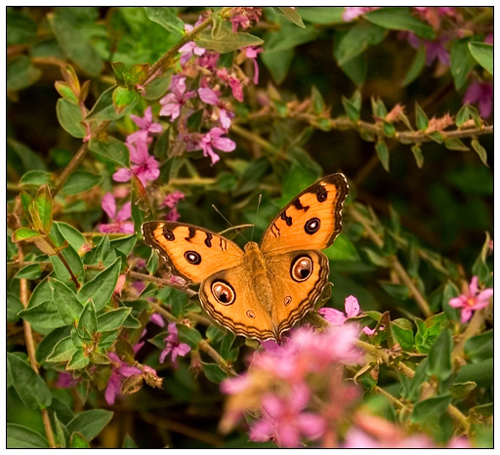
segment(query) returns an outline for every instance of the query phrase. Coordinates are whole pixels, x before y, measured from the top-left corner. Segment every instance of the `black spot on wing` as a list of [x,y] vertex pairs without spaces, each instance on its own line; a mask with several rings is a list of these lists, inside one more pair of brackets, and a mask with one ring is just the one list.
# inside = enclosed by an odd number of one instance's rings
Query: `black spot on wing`
[[305,213],[311,207],[309,206],[303,206],[299,198],[297,198],[293,203],[292,205],[298,210],[303,210]]
[[281,215],[281,219],[284,220],[288,227],[292,225],[292,218],[286,215],[286,210],[284,210]]
[[188,228],[188,237],[187,237],[184,239],[190,242],[191,242],[191,238],[192,239],[195,237],[196,233],[196,229],[190,226]]
[[327,190],[323,187],[325,186],[320,185],[316,193],[318,202],[323,202],[327,200],[328,194]]
[[204,242],[205,243],[207,247],[211,248],[212,246],[211,240],[213,236],[210,233],[206,232],[206,238]]
[[164,238],[165,236],[166,240],[171,241],[175,240],[175,236],[172,230],[168,229],[168,228],[166,225],[163,230]]

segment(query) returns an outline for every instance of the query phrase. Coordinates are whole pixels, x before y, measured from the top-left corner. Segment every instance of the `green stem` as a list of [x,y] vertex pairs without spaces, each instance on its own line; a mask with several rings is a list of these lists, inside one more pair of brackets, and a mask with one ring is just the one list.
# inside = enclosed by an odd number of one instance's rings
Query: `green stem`
[[198,343],[199,348],[210,356],[218,364],[221,369],[227,373],[233,375],[237,375],[233,368],[229,366],[222,356],[209,344],[207,340],[203,340]]
[[71,268],[65,258],[62,254],[60,249],[55,245],[48,235],[47,236],[46,234],[45,239],[49,244],[55,252],[57,256],[61,261],[67,270],[70,275],[71,278],[74,283],[77,290],[80,289],[80,283],[79,283],[77,278],[74,274]]

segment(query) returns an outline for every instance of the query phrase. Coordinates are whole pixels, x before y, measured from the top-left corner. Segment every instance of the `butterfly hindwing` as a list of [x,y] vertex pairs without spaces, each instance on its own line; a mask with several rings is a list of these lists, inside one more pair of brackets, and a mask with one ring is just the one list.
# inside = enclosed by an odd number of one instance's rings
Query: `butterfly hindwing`
[[331,245],[341,229],[342,223],[342,208],[348,192],[348,182],[343,174],[333,174],[319,181],[306,189],[291,201],[277,216],[271,223],[264,234],[261,248],[264,254],[279,254],[289,251],[310,249],[319,250],[324,249]]
[[193,283],[199,283],[211,275],[221,270],[233,267],[241,263],[244,253],[236,244],[215,233],[193,225],[178,223],[151,221],[143,224],[142,229],[144,240],[151,247],[157,250],[171,268],[173,274],[180,276]]

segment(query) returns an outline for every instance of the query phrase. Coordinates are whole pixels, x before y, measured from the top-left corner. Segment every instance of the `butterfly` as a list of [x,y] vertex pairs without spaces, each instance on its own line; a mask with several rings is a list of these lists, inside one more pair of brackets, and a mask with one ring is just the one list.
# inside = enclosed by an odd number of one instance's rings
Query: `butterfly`
[[200,283],[199,296],[202,307],[219,324],[236,334],[261,341],[270,340],[280,341],[281,335],[292,327],[312,309],[328,282],[329,264],[327,256],[320,251],[330,246],[341,230],[343,205],[348,193],[348,184],[344,174],[337,173],[324,178],[304,190],[283,208],[265,231],[260,247],[256,242],[248,242],[243,250],[235,243],[209,230],[189,224],[158,221],[145,222],[142,227],[144,241],[158,252],[170,268],[172,273],[194,284]]

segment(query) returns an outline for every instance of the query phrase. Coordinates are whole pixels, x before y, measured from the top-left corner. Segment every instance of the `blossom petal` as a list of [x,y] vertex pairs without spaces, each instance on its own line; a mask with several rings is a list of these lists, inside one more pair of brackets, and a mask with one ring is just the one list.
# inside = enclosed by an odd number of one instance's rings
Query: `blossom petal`
[[116,396],[119,395],[120,391],[121,382],[119,377],[116,372],[112,372],[106,388],[105,395],[105,400],[109,405],[113,405],[115,401]]
[[116,212],[116,204],[115,199],[111,193],[107,193],[103,198],[101,204],[102,208],[109,217],[110,219],[114,220]]
[[225,152],[229,152],[233,151],[236,147],[236,143],[230,139],[228,138],[224,138],[220,137],[213,140],[213,146],[217,149]]
[[473,311],[468,308],[463,308],[461,314],[461,322],[464,323],[468,322],[471,319]]
[[199,88],[198,91],[200,98],[203,102],[212,105],[217,105],[217,104],[219,100],[215,92],[208,88]]
[[465,302],[464,301],[466,298],[462,296],[461,296],[454,298],[450,299],[449,304],[451,307],[455,308],[459,308],[463,306],[464,306]]
[[297,419],[298,426],[302,434],[303,434],[310,439],[316,439],[322,436],[326,428],[326,424],[324,418],[318,415],[311,413],[300,413]]
[[121,223],[120,229],[122,233],[131,234],[132,234],[135,232],[135,228],[133,223],[131,222],[124,222],[126,223]]
[[345,310],[348,318],[357,316],[360,312],[360,307],[357,298],[351,295],[346,298],[345,303]]
[[125,221],[131,218],[131,202],[126,202],[117,214],[116,216],[116,220],[119,221]]
[[273,427],[273,423],[268,419],[263,419],[254,423],[251,428],[250,433],[250,439],[253,441],[264,442],[269,440],[272,433]]
[[122,168],[113,174],[113,180],[117,182],[126,182],[130,180],[132,176],[132,172],[130,169]]
[[160,314],[156,313],[153,313],[150,318],[150,321],[155,324],[161,327],[164,327],[165,323],[163,319]]
[[321,308],[321,309],[317,311],[331,324],[337,326],[342,326],[344,323],[346,319],[345,314],[340,311],[336,309],[330,308]]

